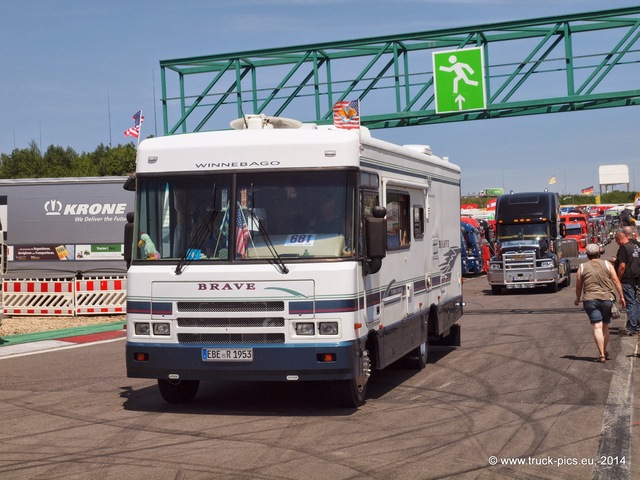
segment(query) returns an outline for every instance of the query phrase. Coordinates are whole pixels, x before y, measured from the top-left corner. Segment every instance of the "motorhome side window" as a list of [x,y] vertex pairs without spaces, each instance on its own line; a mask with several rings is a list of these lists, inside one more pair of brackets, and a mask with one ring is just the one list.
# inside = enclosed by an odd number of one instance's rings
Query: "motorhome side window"
[[360,193],[361,197],[360,204],[361,202],[361,208],[359,244],[359,252],[365,252],[364,244],[365,230],[365,218],[373,216],[373,208],[380,205],[379,200],[379,196],[377,191],[362,190]]
[[424,224],[425,226],[424,217],[424,207],[415,205],[413,207],[413,224],[414,238],[420,238],[424,237]]
[[137,260],[243,261],[268,261],[276,256],[287,259],[301,259],[327,257],[349,258],[354,255],[356,173],[347,171],[275,173],[203,174],[195,176],[166,175],[162,177],[139,177],[137,228],[139,243],[136,256]]
[[404,193],[388,192],[386,209],[387,211],[387,249],[392,250],[408,247],[410,242],[411,219],[409,205],[409,195]]
[[378,195],[377,192],[373,192],[365,191],[362,196],[363,216],[364,217],[372,216],[374,207],[379,205]]

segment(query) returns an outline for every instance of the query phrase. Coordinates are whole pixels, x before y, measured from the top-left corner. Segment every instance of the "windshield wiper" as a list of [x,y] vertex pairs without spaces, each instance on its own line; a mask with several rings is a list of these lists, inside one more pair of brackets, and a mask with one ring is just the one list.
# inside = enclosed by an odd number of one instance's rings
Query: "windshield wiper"
[[212,238],[213,232],[213,226],[219,212],[215,210],[215,194],[216,190],[214,186],[214,191],[212,203],[206,214],[192,238],[192,240],[187,247],[183,256],[178,263],[175,270],[175,275],[180,275],[183,271],[184,267],[192,261],[197,251],[201,251],[202,246],[207,237],[207,235]]
[[258,221],[258,230],[265,243],[271,254],[271,260],[268,260],[270,264],[274,265],[282,274],[288,274],[289,271],[281,257],[277,251],[271,239],[269,234],[260,218],[255,215],[252,209],[251,216]]
[[251,207],[250,211],[252,218],[258,221],[258,230],[268,249],[271,254],[271,259],[267,261],[283,274],[288,274],[289,270],[280,256],[275,247],[265,226],[260,218],[255,214],[254,209],[256,202],[254,187],[254,183],[251,183]]

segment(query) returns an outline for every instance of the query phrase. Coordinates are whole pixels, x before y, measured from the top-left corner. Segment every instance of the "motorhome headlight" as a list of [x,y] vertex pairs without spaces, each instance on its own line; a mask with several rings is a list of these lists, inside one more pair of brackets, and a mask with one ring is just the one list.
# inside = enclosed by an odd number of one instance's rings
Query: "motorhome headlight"
[[322,335],[337,335],[338,333],[338,322],[320,322],[319,325],[319,334]]
[[554,267],[554,263],[553,260],[544,260],[546,261],[542,261],[540,265],[543,268],[552,268]]
[[494,270],[502,269],[502,265],[503,264],[495,262],[497,263],[490,263],[490,269],[496,269]]
[[315,333],[314,323],[310,322],[297,322],[295,325],[296,334],[299,335],[314,335]]
[[153,331],[154,335],[161,335],[166,336],[170,335],[170,324],[168,323],[154,323],[153,326]]
[[150,335],[151,330],[150,325],[149,323],[135,322],[134,325],[134,330],[136,335]]

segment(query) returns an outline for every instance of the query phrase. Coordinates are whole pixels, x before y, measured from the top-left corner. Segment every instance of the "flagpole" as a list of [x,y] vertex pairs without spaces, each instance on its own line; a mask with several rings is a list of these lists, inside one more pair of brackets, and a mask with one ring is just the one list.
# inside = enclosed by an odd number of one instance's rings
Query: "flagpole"
[[136,149],[138,148],[140,140],[141,134],[142,125],[143,121],[143,111],[141,107],[140,109],[140,119],[139,130],[137,140]]
[[156,97],[155,78],[154,73],[152,68],[153,93],[153,102],[154,122],[154,130],[155,128],[154,134],[156,138],[158,136],[157,129],[157,118],[156,101]]
[[359,97],[357,100],[358,118],[358,128],[359,142],[361,142],[362,136],[362,132],[361,128],[362,126],[362,122],[361,105]]
[[108,117],[109,133],[109,137],[110,141],[109,142],[109,146],[112,147],[112,133],[111,120],[110,101],[110,92],[108,89]]

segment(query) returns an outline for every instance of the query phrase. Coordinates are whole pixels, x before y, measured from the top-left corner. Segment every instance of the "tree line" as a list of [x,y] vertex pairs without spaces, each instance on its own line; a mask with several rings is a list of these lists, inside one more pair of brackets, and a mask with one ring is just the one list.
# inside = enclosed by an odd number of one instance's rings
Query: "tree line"
[[[92,152],[83,152],[79,155],[73,148],[50,145],[43,154],[36,143],[32,141],[27,148],[15,149],[9,154],[0,154],[0,178],[6,179],[104,176],[125,176],[135,171],[136,153],[136,146],[132,143],[112,147],[101,144]],[[630,203],[634,201],[635,192],[614,191],[603,195],[599,202],[606,204],[613,204]],[[592,195],[560,195],[562,205],[587,205],[596,203],[596,197]],[[470,203],[477,204],[479,208],[485,208],[490,198],[486,197],[462,197],[462,203]]]
[[[614,191],[603,194],[600,199],[600,204],[622,204],[633,203],[637,192],[633,191],[628,192],[616,190]],[[592,205],[596,204],[596,195],[584,195],[578,194],[574,195],[568,194],[570,195],[560,195],[560,205]],[[467,196],[462,198],[462,204],[474,204],[478,205],[478,208],[486,208],[488,202],[494,198],[488,197],[483,197]]]
[[118,176],[127,175],[135,171],[136,148],[133,143],[112,147],[101,144],[92,152],[83,152],[79,154],[72,148],[50,145],[44,153],[33,140],[27,148],[15,149],[9,154],[0,154],[0,178],[6,179],[104,176]]

